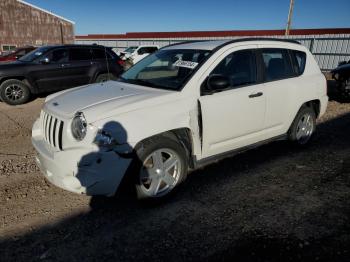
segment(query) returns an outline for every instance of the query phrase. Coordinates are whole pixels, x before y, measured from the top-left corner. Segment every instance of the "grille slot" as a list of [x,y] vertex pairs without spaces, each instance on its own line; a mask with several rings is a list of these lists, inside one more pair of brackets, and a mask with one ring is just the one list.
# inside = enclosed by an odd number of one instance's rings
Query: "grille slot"
[[57,149],[62,150],[63,150],[62,141],[64,123],[65,122],[55,117],[44,111],[42,111],[41,121],[43,122],[41,124],[42,128],[42,132],[44,139],[48,144]]

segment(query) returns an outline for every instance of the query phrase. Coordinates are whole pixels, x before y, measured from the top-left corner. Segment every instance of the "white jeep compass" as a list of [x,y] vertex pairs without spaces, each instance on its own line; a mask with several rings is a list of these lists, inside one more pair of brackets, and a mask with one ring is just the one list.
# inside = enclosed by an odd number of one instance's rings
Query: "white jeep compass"
[[139,198],[160,198],[166,196],[185,179],[188,171],[216,159],[277,139],[288,139],[297,144],[303,145],[309,142],[316,128],[316,119],[324,113],[327,106],[326,81],[311,53],[297,42],[271,39],[241,39],[230,41],[189,42],[166,47],[147,57],[125,72],[117,82],[112,81],[80,87],[51,95],[47,98],[40,117],[33,126],[32,141],[38,154],[37,162],[46,178],[54,184],[69,191],[91,195],[114,195],[123,178],[131,178]]

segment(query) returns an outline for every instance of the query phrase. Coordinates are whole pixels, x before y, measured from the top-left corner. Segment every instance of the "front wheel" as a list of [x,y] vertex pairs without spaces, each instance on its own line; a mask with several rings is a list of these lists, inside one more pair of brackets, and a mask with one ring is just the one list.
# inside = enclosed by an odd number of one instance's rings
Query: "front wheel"
[[161,199],[167,196],[174,191],[175,187],[185,180],[187,173],[187,161],[186,152],[181,144],[174,140],[166,137],[157,137],[159,138],[149,140],[143,143],[136,152],[136,157],[133,162],[133,172],[135,177],[136,191],[138,199]]
[[29,100],[30,96],[30,91],[27,85],[22,81],[14,79],[10,79],[3,82],[0,86],[0,100],[10,105],[18,105],[26,103]]
[[290,140],[294,142],[298,145],[306,145],[311,139],[315,131],[316,127],[316,116],[315,112],[312,108],[305,106],[303,106],[299,111],[293,122],[288,134]]

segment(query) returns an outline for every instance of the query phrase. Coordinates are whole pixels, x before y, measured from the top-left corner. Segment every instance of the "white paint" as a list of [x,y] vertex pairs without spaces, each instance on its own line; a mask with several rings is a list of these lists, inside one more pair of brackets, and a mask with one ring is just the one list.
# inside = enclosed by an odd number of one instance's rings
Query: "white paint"
[[[52,176],[47,178],[56,185],[71,191],[80,193],[113,195],[132,160],[120,157],[113,152],[103,152],[93,142],[98,130],[111,123],[115,124],[111,131],[118,142],[123,145],[117,149],[123,152],[129,152],[142,140],[173,129],[188,128],[192,136],[193,153],[198,160],[242,147],[286,133],[302,104],[313,99],[321,102],[320,117],[325,111],[327,106],[326,81],[311,53],[303,46],[285,42],[258,41],[230,43],[222,47],[209,58],[196,72],[181,91],[169,91],[112,81],[101,84],[94,84],[60,92],[49,96],[43,109],[60,120],[64,121],[63,140],[64,150],[60,151],[50,146],[43,137],[42,126],[42,119],[37,120],[33,127],[32,138],[33,144],[39,155],[40,166],[44,173],[51,172]],[[306,68],[302,76],[229,90],[205,96],[200,96],[200,86],[214,68],[229,54],[238,50],[275,47],[306,51],[307,57]],[[72,136],[70,126],[76,112],[83,112],[89,125],[87,134],[83,141],[78,142]],[[212,49],[221,44],[221,40],[214,42],[204,42],[172,46],[164,49]],[[200,137],[198,123],[198,100],[201,104],[203,129],[202,143]],[[262,91],[262,96],[249,100],[249,95]],[[87,164],[82,168],[77,166],[82,161]],[[102,159],[101,164],[96,164],[96,159]],[[54,101],[59,106],[54,106]]]

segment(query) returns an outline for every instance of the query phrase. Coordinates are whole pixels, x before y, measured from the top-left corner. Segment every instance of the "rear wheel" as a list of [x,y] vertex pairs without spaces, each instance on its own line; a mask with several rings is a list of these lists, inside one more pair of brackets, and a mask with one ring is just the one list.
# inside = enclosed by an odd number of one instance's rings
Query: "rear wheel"
[[0,99],[4,102],[10,105],[18,105],[26,103],[29,100],[30,96],[30,91],[28,86],[23,82],[19,80],[14,79],[10,79],[3,82],[0,86]]
[[293,122],[288,134],[290,140],[297,144],[298,145],[306,145],[311,139],[315,131],[316,127],[316,115],[314,109],[311,108],[306,106],[303,106],[299,111]]
[[132,163],[133,167],[132,169],[135,180],[136,191],[138,199],[160,199],[164,198],[174,191],[174,190],[179,184],[185,180],[187,173],[187,161],[186,152],[182,145],[175,140],[165,137],[157,137],[159,138],[149,140],[143,143],[139,148],[136,153],[137,156]]

